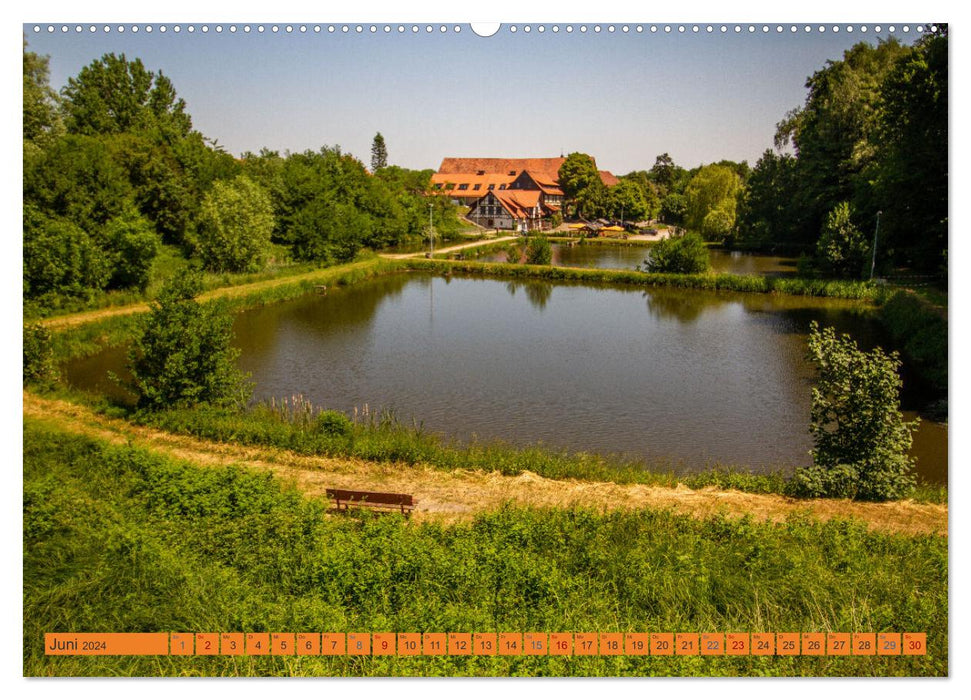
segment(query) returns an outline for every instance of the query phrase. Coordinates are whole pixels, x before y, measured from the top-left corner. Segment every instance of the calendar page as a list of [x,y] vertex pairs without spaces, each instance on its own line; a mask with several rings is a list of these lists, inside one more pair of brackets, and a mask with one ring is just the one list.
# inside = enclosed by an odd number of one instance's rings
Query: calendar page
[[23,675],[30,677],[947,677],[949,670],[948,442],[949,30],[920,11],[863,22],[243,22],[85,22],[81,7],[67,21],[25,21],[23,34]]

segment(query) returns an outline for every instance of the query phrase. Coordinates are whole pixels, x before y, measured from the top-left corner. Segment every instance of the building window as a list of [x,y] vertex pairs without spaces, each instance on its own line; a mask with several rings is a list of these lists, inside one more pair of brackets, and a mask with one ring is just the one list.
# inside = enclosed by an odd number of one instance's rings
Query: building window
[[481,186],[481,184],[478,184],[478,183],[473,186],[473,190],[480,190]]
[[499,189],[501,190],[505,190],[506,188],[506,184],[500,184]]
[[488,190],[492,191],[495,187],[495,185],[493,184],[489,184],[488,186]]
[[461,183],[463,184],[459,184],[458,189],[461,190],[467,190],[468,188],[468,184],[466,183]]

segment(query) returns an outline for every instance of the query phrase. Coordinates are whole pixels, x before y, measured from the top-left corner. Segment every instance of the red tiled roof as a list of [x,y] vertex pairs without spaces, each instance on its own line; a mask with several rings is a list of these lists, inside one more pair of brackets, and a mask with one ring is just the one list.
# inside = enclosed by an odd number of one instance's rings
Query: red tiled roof
[[[500,185],[509,185],[516,177],[496,174],[479,175],[466,173],[462,174],[452,174],[434,173],[431,178],[431,183],[433,187],[437,184],[442,184],[443,188],[439,191],[446,191],[455,196],[480,196],[486,193],[490,184],[494,185],[494,189],[498,190]],[[465,190],[459,190],[460,183],[469,185]],[[454,184],[453,188],[447,190],[443,187],[448,184]],[[478,190],[473,189],[476,184],[481,185]]]
[[598,170],[602,181],[605,186],[610,187],[617,185],[621,181],[617,177],[608,171]]
[[513,178],[524,170],[556,174],[566,158],[562,157],[555,158],[444,158],[438,171],[441,174],[459,174],[484,172],[507,175],[514,170]]

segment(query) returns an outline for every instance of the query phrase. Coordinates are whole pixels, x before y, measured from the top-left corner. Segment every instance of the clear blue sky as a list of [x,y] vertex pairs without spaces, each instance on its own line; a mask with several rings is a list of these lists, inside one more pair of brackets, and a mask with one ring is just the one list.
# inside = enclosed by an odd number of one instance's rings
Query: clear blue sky
[[[411,168],[436,168],[444,156],[553,156],[578,150],[595,156],[600,166],[620,174],[652,166],[656,155],[665,151],[686,168],[724,158],[754,162],[772,143],[775,125],[788,110],[804,102],[806,77],[858,41],[877,41],[873,30],[833,33],[831,23],[825,32],[783,32],[733,32],[698,33],[650,32],[594,32],[537,31],[510,33],[508,24],[489,39],[474,35],[465,24],[460,33],[420,32],[378,34],[348,32],[292,34],[210,32],[103,32],[33,33],[33,25],[23,26],[31,50],[50,56],[51,82],[57,90],[83,66],[107,52],[123,53],[167,74],[187,104],[195,127],[234,154],[262,148],[297,151],[336,144],[368,163],[371,139],[378,130],[385,136],[391,163]],[[914,27],[904,35],[898,25],[897,35],[905,44],[917,39]]]

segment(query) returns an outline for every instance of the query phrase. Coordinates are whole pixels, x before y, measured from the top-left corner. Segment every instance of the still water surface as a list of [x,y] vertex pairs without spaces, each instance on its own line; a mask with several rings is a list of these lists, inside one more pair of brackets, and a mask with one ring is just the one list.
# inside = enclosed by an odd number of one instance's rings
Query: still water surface
[[[393,408],[400,419],[421,421],[427,429],[462,440],[495,439],[581,451],[624,454],[681,470],[699,470],[712,463],[745,465],[760,470],[808,463],[811,443],[808,433],[811,369],[804,359],[806,333],[812,319],[853,334],[866,347],[883,340],[879,329],[854,302],[661,289],[643,290],[583,285],[397,275],[242,313],[235,324],[242,366],[255,380],[257,400],[301,394],[318,406],[345,411]],[[946,426],[924,421],[914,446],[922,476],[934,482],[946,482]],[[117,349],[68,367],[69,380],[81,386],[103,385],[107,369],[119,370],[124,354]],[[915,407],[927,398],[909,382],[904,403]]]
[[[553,255],[552,264],[556,266],[632,270],[643,264],[649,253],[650,247],[633,243],[627,244],[584,244],[571,245],[552,243]],[[710,249],[710,260],[713,271],[744,275],[795,276],[796,258]],[[474,259],[483,262],[506,262],[506,254],[502,252],[493,252]]]

